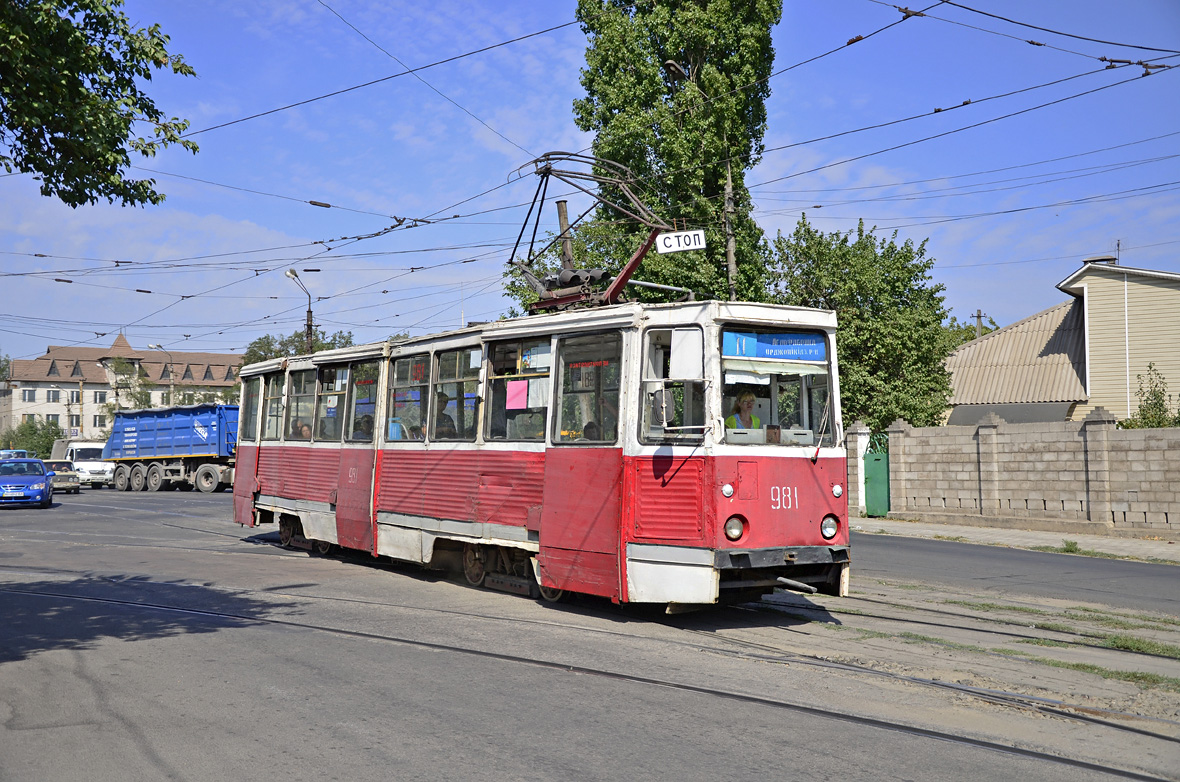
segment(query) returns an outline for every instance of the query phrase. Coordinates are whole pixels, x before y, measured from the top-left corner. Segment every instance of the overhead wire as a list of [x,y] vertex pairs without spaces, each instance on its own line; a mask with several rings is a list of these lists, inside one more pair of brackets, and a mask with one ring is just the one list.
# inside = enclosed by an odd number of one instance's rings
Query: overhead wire
[[414,71],[400,59],[379,44],[350,22],[323,0],[317,0],[318,3],[338,18],[342,22],[380,51],[403,67],[424,85],[448,102],[465,113],[500,138],[530,156],[536,156],[532,152],[506,136],[469,110],[439,90]]
[[1015,25],[1074,39],[1114,46],[1149,51],[1174,54],[1180,54],[1180,50],[1146,46],[1142,45],[1121,43],[1069,33],[1023,22],[999,15],[974,8],[952,0],[943,0],[947,4],[974,13],[1006,22]]

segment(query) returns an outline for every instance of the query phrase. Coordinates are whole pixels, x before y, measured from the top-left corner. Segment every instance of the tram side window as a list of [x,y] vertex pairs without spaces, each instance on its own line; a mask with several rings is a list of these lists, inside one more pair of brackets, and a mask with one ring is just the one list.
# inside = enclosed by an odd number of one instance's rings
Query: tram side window
[[289,376],[288,389],[288,398],[286,410],[285,439],[308,441],[312,440],[312,418],[314,402],[316,371],[314,370],[292,371]]
[[515,441],[544,440],[550,387],[551,352],[549,338],[493,344],[489,349],[490,369],[488,411],[485,437],[489,440],[504,440]]
[[261,379],[256,377],[243,381],[243,389],[238,442],[255,442],[258,437],[258,419],[260,403]]
[[348,387],[348,401],[347,405],[348,415],[345,429],[347,441],[368,442],[372,441],[374,436],[374,421],[379,390],[378,380],[380,372],[379,362],[373,361],[353,364],[350,369],[351,378]]
[[426,420],[429,373],[429,355],[395,359],[392,366],[388,401],[387,440],[423,440]]
[[703,366],[704,350],[703,331],[696,327],[665,329],[652,329],[646,332],[644,343],[640,425],[642,441],[646,443],[701,443],[705,429],[705,387]]
[[263,379],[264,396],[263,401],[263,411],[264,418],[262,440],[276,440],[280,437],[282,425],[282,400],[284,385],[284,375],[280,373],[267,375]]
[[433,388],[431,440],[475,441],[478,416],[478,381],[482,355],[481,347],[472,347],[437,354],[436,380]]
[[318,368],[318,392],[316,400],[314,434],[316,441],[331,441],[338,442],[342,439],[349,374],[348,366],[337,367],[322,367]]
[[553,428],[553,442],[561,444],[579,443],[604,444],[617,442],[619,416],[618,409],[621,372],[621,336],[618,332],[560,339],[558,345],[558,364],[560,379],[559,394]]

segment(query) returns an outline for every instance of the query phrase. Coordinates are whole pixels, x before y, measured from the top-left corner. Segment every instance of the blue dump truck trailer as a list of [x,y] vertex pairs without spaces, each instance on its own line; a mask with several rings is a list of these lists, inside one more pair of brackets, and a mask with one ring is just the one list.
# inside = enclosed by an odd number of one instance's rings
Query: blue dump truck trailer
[[190,490],[194,487],[203,492],[223,491],[232,486],[238,419],[238,405],[200,404],[195,405],[116,412],[111,433],[103,451],[103,459],[116,463],[113,479],[115,489],[122,491]]

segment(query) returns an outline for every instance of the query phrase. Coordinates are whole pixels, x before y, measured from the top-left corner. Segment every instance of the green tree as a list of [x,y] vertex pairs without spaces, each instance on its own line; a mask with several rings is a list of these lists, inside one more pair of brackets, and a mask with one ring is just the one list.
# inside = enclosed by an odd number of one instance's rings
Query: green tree
[[10,356],[6,354],[0,354],[0,380],[7,379],[11,370],[12,360]]
[[[252,341],[247,348],[241,364],[247,365],[277,357],[290,357],[306,354],[306,338],[304,329],[287,336],[265,335]],[[329,336],[320,328],[313,331],[313,346],[316,351],[350,346],[354,344],[351,332],[338,331]]]
[[42,417],[31,420],[24,420],[17,427],[7,429],[0,437],[0,447],[8,449],[24,449],[41,458],[49,458],[52,452],[52,446],[54,441],[64,436],[63,430],[57,423],[49,421]]
[[1137,374],[1138,386],[1137,395],[1139,403],[1136,413],[1131,417],[1121,421],[1118,426],[1122,429],[1180,427],[1180,407],[1174,414],[1171,410],[1172,397],[1167,393],[1167,383],[1162,373],[1155,367],[1154,363],[1149,363],[1146,377],[1141,374]]
[[111,418],[118,409],[144,409],[152,407],[151,391],[157,386],[149,378],[145,370],[133,361],[120,357],[111,358],[109,367],[113,376],[114,400],[103,408]]
[[[951,338],[955,347],[964,344],[977,338],[976,324],[968,320],[960,322],[953,314],[944,326]],[[988,316],[981,326],[979,336],[983,336],[995,331],[999,328],[994,319]]]
[[[729,299],[724,221],[727,172],[732,180],[737,270],[736,290],[738,299],[759,300],[765,298],[763,274],[769,254],[762,233],[750,215],[752,205],[744,183],[745,172],[761,158],[766,121],[765,103],[774,56],[770,30],[781,18],[781,0],[662,0],[579,0],[576,16],[589,40],[581,81],[587,96],[573,103],[576,126],[594,133],[593,155],[627,166],[639,179],[637,190],[648,207],[668,221],[684,219],[689,227],[705,229],[708,250],[647,257],[637,278],[690,289],[705,297]],[[649,230],[626,221],[618,211],[603,205],[594,218],[631,237],[628,250],[594,265],[614,271],[640,243]],[[604,186],[603,195],[618,202],[622,197],[613,187]]]
[[838,320],[837,340],[841,393],[846,420],[859,419],[878,432],[900,417],[918,427],[940,424],[951,392],[950,377],[943,363],[955,343],[942,324],[946,315],[942,285],[932,284],[929,274],[935,260],[925,256],[925,242],[915,247],[911,241],[898,245],[895,234],[889,239],[877,238],[860,223],[856,231],[825,234],[812,227],[803,216],[790,237],[779,235],[774,243],[775,259],[771,270],[773,299],[779,303],[835,310]]
[[[1,0],[0,5],[0,163],[8,170],[35,174],[41,181],[42,195],[55,196],[72,207],[104,199],[126,205],[158,204],[165,197],[154,190],[154,180],[127,179],[131,151],[150,158],[161,148],[176,144],[197,153],[197,144],[181,137],[189,122],[165,115],[139,85],[151,79],[153,70],[169,68],[173,73],[192,77],[196,72],[178,55],[168,54],[168,38],[157,25],[136,29],[120,8],[124,0]],[[152,137],[138,136],[137,125],[147,123]]]

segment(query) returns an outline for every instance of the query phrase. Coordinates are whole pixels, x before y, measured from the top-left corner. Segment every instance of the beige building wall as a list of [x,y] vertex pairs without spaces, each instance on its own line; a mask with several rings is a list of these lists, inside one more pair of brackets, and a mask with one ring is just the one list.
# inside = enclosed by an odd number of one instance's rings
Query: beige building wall
[[1104,267],[1093,265],[1073,287],[1084,287],[1087,354],[1087,384],[1089,399],[1074,409],[1070,420],[1081,420],[1097,407],[1104,407],[1120,419],[1134,414],[1138,407],[1138,375],[1146,376],[1151,361],[1163,375],[1174,398],[1180,395],[1180,281],[1147,277],[1141,274],[1123,272],[1116,266]]

